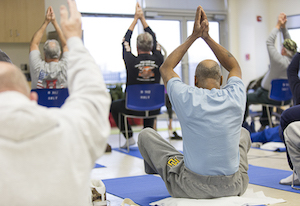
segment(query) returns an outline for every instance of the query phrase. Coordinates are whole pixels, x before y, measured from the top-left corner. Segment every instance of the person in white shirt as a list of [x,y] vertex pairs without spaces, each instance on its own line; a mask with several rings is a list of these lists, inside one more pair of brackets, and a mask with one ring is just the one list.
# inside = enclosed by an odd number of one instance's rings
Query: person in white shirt
[[81,15],[77,10],[75,1],[68,0],[70,11],[70,18],[65,6],[61,6],[61,27],[66,38],[70,54],[68,58],[68,73],[69,96],[61,108],[48,108],[37,105],[37,94],[30,91],[28,84],[20,69],[10,63],[0,62],[0,159],[1,163],[0,170],[0,191],[1,195],[0,205],[15,206],[32,206],[36,205],[51,206],[86,206],[90,204],[90,173],[97,159],[104,153],[108,137],[110,133],[109,114],[111,99],[104,82],[102,74],[94,60],[85,47],[81,39]]

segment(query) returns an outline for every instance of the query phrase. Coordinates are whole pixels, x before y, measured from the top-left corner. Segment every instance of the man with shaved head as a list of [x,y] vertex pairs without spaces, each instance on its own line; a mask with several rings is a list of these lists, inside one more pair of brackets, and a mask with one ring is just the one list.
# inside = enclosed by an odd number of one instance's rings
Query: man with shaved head
[[[33,36],[30,45],[30,52],[29,57],[31,80],[31,89],[56,88],[67,88],[67,73],[66,75],[67,64],[66,57],[68,53],[68,49],[65,38],[56,20],[54,11],[50,5],[47,10],[46,14],[45,19],[42,25]],[[44,33],[47,27],[51,23],[53,25],[61,42],[63,53],[61,58],[61,50],[60,45],[58,41],[54,39],[50,39],[46,41],[43,47],[44,55],[44,60],[42,59],[41,54],[39,50],[39,45],[42,39]]]
[[[248,168],[247,156],[251,143],[249,132],[241,127],[246,103],[246,94],[244,85],[241,79],[242,75],[240,67],[237,61],[229,52],[210,37],[207,17],[202,7],[198,6],[196,14],[193,33],[188,37],[186,41],[171,53],[159,69],[170,99],[181,125],[183,144],[183,154],[178,151],[154,130],[150,128],[146,128],[139,133],[138,144],[141,153],[144,158],[145,172],[149,174],[158,174],[162,177],[169,192],[172,197],[201,199],[240,195],[246,191],[249,180],[247,172]],[[185,84],[173,70],[193,43],[200,37],[207,43],[223,67],[229,72],[227,83],[222,89],[222,76],[219,64],[212,60],[201,61],[197,67],[195,74],[195,87]]]
[[205,60],[201,62],[200,62],[197,67],[195,73],[195,85],[196,87],[210,89],[215,88],[220,89],[220,85],[222,84],[222,76],[220,67],[217,62],[216,62],[212,60]]
[[81,39],[81,15],[77,10],[75,1],[68,0],[70,15],[65,6],[61,6],[61,27],[66,38],[70,54],[67,58],[69,65],[67,69],[69,96],[61,108],[49,108],[40,106],[36,103],[37,93],[30,93],[29,85],[20,69],[10,63],[0,61],[0,178],[0,206],[35,206],[39,205],[48,206],[70,205],[75,206],[86,206],[91,204],[90,175],[96,161],[105,151],[108,137],[110,133],[110,126],[108,118],[111,99],[107,91],[102,74],[94,60],[85,47]]
[[4,62],[0,62],[0,92],[9,91],[17,91],[23,94],[34,101],[36,98],[36,94],[34,93],[30,94],[30,89],[28,85],[27,81],[24,75],[19,68],[18,68],[14,65],[10,63]]

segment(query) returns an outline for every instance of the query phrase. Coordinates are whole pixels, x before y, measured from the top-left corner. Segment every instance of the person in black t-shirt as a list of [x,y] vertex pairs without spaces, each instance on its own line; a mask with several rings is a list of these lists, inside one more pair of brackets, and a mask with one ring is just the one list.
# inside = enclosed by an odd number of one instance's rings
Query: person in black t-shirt
[[[159,83],[161,77],[159,72],[159,68],[163,62],[164,58],[161,53],[161,49],[159,45],[156,40],[156,36],[147,23],[142,10],[138,2],[136,8],[134,19],[124,37],[122,42],[123,48],[123,56],[124,62],[126,67],[127,77],[126,85],[140,84]],[[125,99],[113,101],[111,108],[111,112],[114,119],[118,127],[123,133],[125,137],[124,117],[121,116],[120,126],[119,123],[119,113],[122,113],[136,115],[142,114],[144,112],[139,112],[126,109],[125,104]],[[137,46],[138,56],[133,55],[131,51],[130,42],[133,31],[138,20],[140,20],[143,26],[145,32],[137,36]],[[132,138],[133,134],[130,124],[126,124],[128,125],[129,140],[129,145],[134,145],[136,141]],[[144,119],[144,128],[149,127],[153,128],[154,118],[149,119]],[[127,142],[126,142],[121,148],[127,148]],[[152,115],[153,114],[160,111],[153,111]]]

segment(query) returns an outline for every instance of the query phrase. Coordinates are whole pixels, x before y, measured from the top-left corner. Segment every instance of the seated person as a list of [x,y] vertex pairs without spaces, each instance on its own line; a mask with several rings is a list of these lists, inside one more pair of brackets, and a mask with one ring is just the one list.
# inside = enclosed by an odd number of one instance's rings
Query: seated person
[[[289,126],[287,125],[291,124],[293,122],[300,121],[300,104],[299,106],[300,100],[300,81],[298,75],[299,69],[300,53],[297,53],[294,57],[291,63],[288,68],[287,73],[288,77],[289,85],[291,89],[295,106],[289,108],[284,111],[281,116],[280,121],[279,135],[281,136],[283,142],[285,143],[286,147],[287,147],[285,138],[285,133],[282,132]],[[290,175],[290,176],[281,180],[280,179],[280,184],[284,184],[291,185],[292,181],[292,175]],[[290,157],[290,152],[288,148],[287,149],[287,160],[292,171],[294,167]],[[300,185],[300,182],[297,176],[294,177],[296,178],[295,183],[296,185]]]
[[[68,49],[67,47],[66,40],[56,20],[54,12],[51,6],[47,10],[46,16],[44,22],[41,27],[34,35],[31,41],[30,46],[30,52],[29,57],[31,80],[31,89],[54,88],[67,88],[67,73],[66,75],[67,64],[66,57]],[[62,45],[63,50],[63,54],[60,60],[61,53],[61,49],[59,43],[54,39],[45,41],[44,48],[45,61],[42,60],[41,55],[39,49],[39,45],[41,41],[43,35],[46,28],[51,21],[57,33]]]
[[[123,58],[125,63],[127,74],[127,85],[140,84],[144,84],[159,83],[161,77],[159,72],[159,68],[163,62],[164,58],[161,52],[160,46],[157,43],[155,35],[148,25],[145,19],[142,9],[137,2],[136,9],[134,19],[127,32],[126,33],[122,43],[123,47]],[[144,112],[140,112],[129,110],[125,107],[125,99],[113,101],[111,108],[111,112],[114,119],[118,127],[123,133],[125,137],[124,117],[122,115],[120,121],[120,126],[119,123],[119,113],[122,113],[136,115],[142,115]],[[140,20],[143,26],[145,33],[140,34],[137,38],[137,46],[138,56],[134,56],[131,52],[130,41],[132,33],[138,20]],[[135,141],[133,137],[133,133],[131,127],[127,121],[128,128],[129,140],[129,145],[134,145]],[[153,128],[154,122],[154,118],[149,119],[144,119],[144,127],[149,127]],[[127,148],[127,142],[126,142],[121,148]],[[160,112],[155,110],[154,113],[149,114],[155,114]]]
[[[292,59],[297,50],[297,46],[295,42],[290,39],[290,36],[286,27],[286,23],[287,21],[285,13],[280,13],[277,23],[275,27],[270,34],[268,38],[266,43],[269,56],[270,60],[270,66],[268,71],[265,75],[262,80],[261,85],[255,92],[247,94],[247,101],[244,119],[244,123],[248,115],[249,106],[252,104],[261,104],[265,103],[266,104],[281,105],[282,102],[269,99],[269,92],[271,88],[271,81],[274,79],[287,79],[286,70]],[[275,46],[275,42],[277,34],[280,30],[283,34],[284,40],[283,45],[280,54]],[[264,129],[269,124],[266,107],[263,107],[262,115],[260,119],[261,127],[260,131]],[[272,108],[269,110],[272,111]]]
[[[246,191],[249,180],[247,172],[248,168],[247,152],[249,151],[251,144],[249,132],[241,127],[246,103],[246,90],[241,78],[242,74],[238,62],[229,52],[210,37],[207,16],[200,5],[197,9],[194,25],[194,30],[187,40],[172,52],[161,66],[160,71],[171,102],[181,124],[183,143],[183,154],[178,151],[154,130],[150,128],[143,129],[139,134],[138,143],[139,149],[144,159],[145,172],[149,174],[158,173],[162,178],[171,196],[181,198],[211,198],[241,195]],[[189,48],[200,36],[212,50],[222,65],[229,72],[227,84],[221,89],[222,82],[221,69],[217,62],[210,60],[204,60],[198,64],[195,74],[195,88],[182,82],[178,75],[173,70],[180,61]]]
[[24,75],[15,65],[5,62],[0,62],[0,155],[1,162],[0,173],[1,196],[0,201],[0,206],[11,206],[15,205],[30,206],[44,205],[51,206],[85,206],[90,205],[91,194],[90,189],[90,175],[96,161],[104,152],[110,131],[110,127],[108,119],[110,103],[111,103],[102,75],[95,61],[84,46],[81,37],[81,14],[77,11],[75,1],[68,0],[70,11],[70,19],[66,6],[61,6],[61,26],[70,49],[68,76],[70,95],[62,108],[46,108],[36,104],[37,96],[36,92],[31,92]]
[[[300,185],[300,180],[299,182],[300,176],[299,177],[300,171],[300,125],[300,121],[296,121],[289,124],[284,131],[285,141],[287,149],[289,152],[290,161],[293,166],[292,170],[294,170],[296,174],[294,178],[294,185]],[[292,183],[293,175],[290,176],[280,181],[281,184],[286,184],[291,185]]]

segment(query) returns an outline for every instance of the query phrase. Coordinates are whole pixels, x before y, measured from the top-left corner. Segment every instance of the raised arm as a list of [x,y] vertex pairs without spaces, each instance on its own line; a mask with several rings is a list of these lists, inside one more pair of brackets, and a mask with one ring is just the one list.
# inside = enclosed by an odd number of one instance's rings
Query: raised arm
[[136,8],[136,14],[140,20],[142,24],[144,29],[148,27],[149,27],[149,26],[146,21],[143,11],[139,3],[137,1]]
[[285,58],[278,50],[275,45],[275,43],[277,36],[278,32],[281,30],[283,34],[284,38],[290,38],[289,33],[288,34],[286,27],[285,29],[286,20],[286,16],[284,13],[280,13],[278,17],[278,20],[275,26],[268,37],[266,42],[268,54],[269,54],[270,61],[276,63],[281,63]]
[[67,45],[66,40],[60,27],[57,21],[56,20],[55,14],[53,11],[51,18],[51,22],[53,25],[57,33],[61,43],[62,49],[63,53],[64,52],[68,51],[68,49]]
[[160,72],[165,85],[165,87],[167,87],[167,83],[171,78],[175,77],[179,77],[177,73],[173,70],[180,61],[189,48],[194,42],[197,39],[202,36],[205,29],[206,27],[208,31],[208,23],[207,19],[202,19],[203,15],[202,13],[204,12],[201,6],[198,6],[195,18],[194,27],[193,33],[189,36],[185,42],[178,47],[169,55],[160,68]]
[[[219,44],[213,40],[210,36],[208,32],[209,31],[209,27],[207,26],[204,31],[202,37],[203,39],[208,45],[214,53],[217,58],[222,66],[229,72],[228,77],[228,79],[233,76],[238,76],[236,77],[242,78],[242,73],[239,65],[237,61],[232,54]],[[202,19],[207,21],[207,17],[205,13],[202,8]]]
[[30,51],[35,50],[39,50],[39,45],[43,36],[44,32],[45,32],[46,28],[51,21],[52,16],[53,12],[53,10],[51,6],[49,7],[48,8],[46,14],[45,19],[42,25],[35,33],[32,38],[30,45]]
[[70,18],[67,9],[65,6],[61,6],[60,12],[61,14],[61,28],[67,40],[69,50],[69,54],[67,58],[68,62],[67,74],[68,76],[68,87],[70,95],[61,109],[68,114],[72,113],[71,121],[74,122],[75,126],[83,135],[83,139],[87,146],[87,149],[92,157],[92,160],[99,157],[105,150],[106,146],[106,140],[110,133],[110,127],[108,119],[111,100],[109,94],[106,90],[106,86],[102,74],[93,58],[84,46],[81,37],[82,33],[81,24],[81,15],[77,8],[74,0],[68,0],[70,14]]
[[129,28],[128,29],[128,30],[133,31],[136,25],[138,20],[141,16],[142,15],[142,11],[140,6],[138,2],[136,3],[135,14],[134,19]]
[[286,28],[287,18],[285,13],[280,13],[278,17],[278,19],[277,23],[275,27],[279,30],[281,30],[282,34],[284,39],[289,39],[291,38],[287,29]]
[[275,27],[279,30],[282,28],[286,28],[285,27],[287,20],[285,13],[280,13],[278,17],[278,19],[277,23]]

